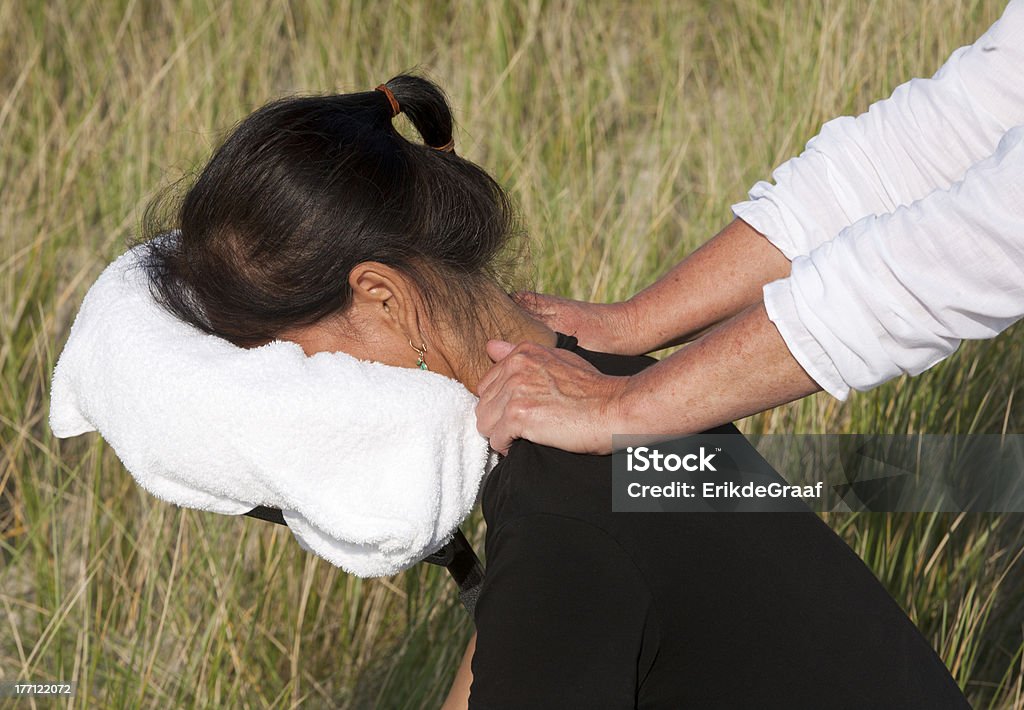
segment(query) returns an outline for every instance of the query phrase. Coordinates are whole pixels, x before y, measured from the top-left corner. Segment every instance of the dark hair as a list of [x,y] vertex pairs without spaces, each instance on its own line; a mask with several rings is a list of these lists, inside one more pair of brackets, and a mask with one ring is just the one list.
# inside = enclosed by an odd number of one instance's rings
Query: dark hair
[[159,202],[147,209],[144,263],[155,298],[176,316],[193,325],[244,347],[272,341],[284,328],[307,325],[347,308],[352,298],[347,275],[359,262],[378,261],[400,269],[414,280],[431,310],[440,305],[460,321],[472,317],[474,292],[501,279],[495,261],[516,231],[513,211],[505,193],[484,169],[444,148],[452,140],[453,120],[445,95],[435,84],[417,76],[399,75],[384,84],[427,144],[409,142],[393,126],[391,98],[382,90],[340,95],[293,97],[270,102],[243,120],[218,149],[175,209],[177,230],[156,225]]

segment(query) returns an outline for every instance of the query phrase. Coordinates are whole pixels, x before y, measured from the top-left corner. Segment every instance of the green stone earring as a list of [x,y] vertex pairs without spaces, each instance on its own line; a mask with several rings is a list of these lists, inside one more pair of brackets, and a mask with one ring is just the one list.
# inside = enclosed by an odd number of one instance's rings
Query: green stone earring
[[423,370],[427,370],[429,369],[424,359],[427,349],[425,343],[421,343],[420,347],[414,346],[410,338],[408,341],[410,346],[417,352],[418,356],[416,364],[419,369]]

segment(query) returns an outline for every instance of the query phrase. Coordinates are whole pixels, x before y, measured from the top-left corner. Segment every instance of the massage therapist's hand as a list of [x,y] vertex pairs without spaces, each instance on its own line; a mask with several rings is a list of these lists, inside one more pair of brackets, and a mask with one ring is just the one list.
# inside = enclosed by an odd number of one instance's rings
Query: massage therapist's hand
[[529,292],[517,294],[515,300],[554,330],[577,337],[581,346],[590,350],[626,355],[639,355],[691,341],[748,307],[761,301],[763,285],[789,275],[790,262],[771,242],[745,222],[737,219],[668,272],[655,283],[622,303],[596,304]]
[[552,329],[576,337],[581,346],[590,350],[627,355],[642,355],[645,349],[637,336],[639,329],[639,315],[631,301],[606,304],[587,302],[532,292],[517,292],[514,297],[518,304],[530,312]]
[[793,357],[774,324],[769,319],[763,303],[758,302],[688,346],[631,377],[604,376],[580,357],[563,349],[550,349],[527,341],[515,346],[503,341],[488,341],[487,352],[496,363],[478,384],[477,428],[498,452],[505,453],[516,437],[577,453],[610,454],[613,433],[660,437],[689,435],[805,396],[821,389]]
[[504,455],[516,438],[525,438],[539,444],[583,453],[610,454],[612,433],[621,432],[618,405],[629,378],[604,375],[580,357],[563,349],[551,349],[529,342],[513,345],[504,341],[492,340],[487,343],[487,353],[496,364],[484,377],[478,386],[477,427],[496,451]]

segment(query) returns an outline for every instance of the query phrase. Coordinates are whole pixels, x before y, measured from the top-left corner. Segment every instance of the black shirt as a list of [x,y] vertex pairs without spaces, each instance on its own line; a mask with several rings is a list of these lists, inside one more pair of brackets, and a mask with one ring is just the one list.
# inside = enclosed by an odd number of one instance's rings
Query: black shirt
[[[611,457],[572,454],[519,439],[485,481],[482,500],[486,523],[486,577],[476,608],[477,639],[470,706],[474,710],[506,708],[827,708],[960,708],[968,705],[941,660],[857,555],[814,513],[611,513]],[[574,338],[560,335],[559,346],[573,351],[609,375],[633,375],[655,360],[598,353],[579,348]],[[742,436],[731,424],[712,431]]]

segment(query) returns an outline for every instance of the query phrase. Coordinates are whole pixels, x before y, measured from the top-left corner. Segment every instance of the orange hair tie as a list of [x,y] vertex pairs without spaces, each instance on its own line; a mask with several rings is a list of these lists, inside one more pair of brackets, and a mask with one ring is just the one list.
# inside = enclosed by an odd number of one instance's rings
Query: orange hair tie
[[434,149],[444,152],[453,152],[454,148],[454,138],[451,138],[446,144],[442,146],[434,147]]
[[392,110],[392,118],[398,115],[401,111],[400,105],[392,92],[384,83],[375,88],[375,90],[384,93],[389,103]]

